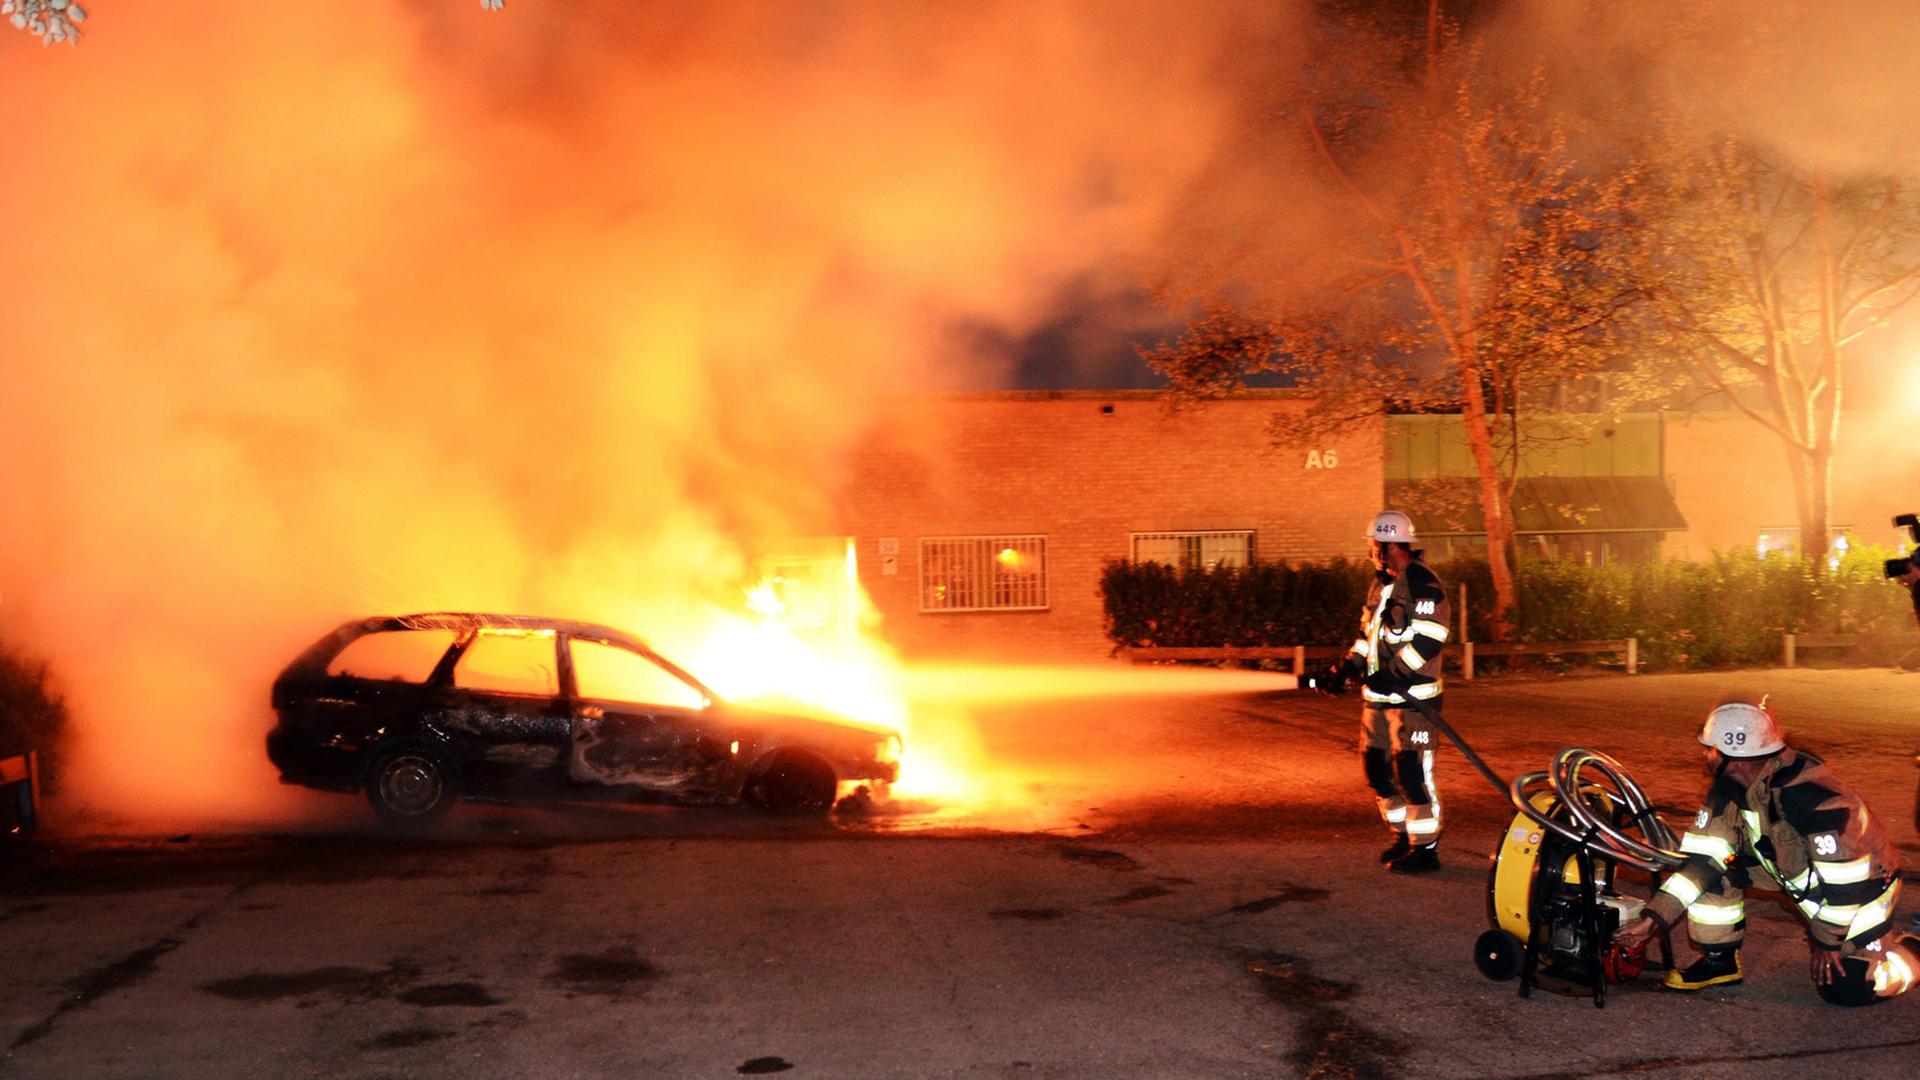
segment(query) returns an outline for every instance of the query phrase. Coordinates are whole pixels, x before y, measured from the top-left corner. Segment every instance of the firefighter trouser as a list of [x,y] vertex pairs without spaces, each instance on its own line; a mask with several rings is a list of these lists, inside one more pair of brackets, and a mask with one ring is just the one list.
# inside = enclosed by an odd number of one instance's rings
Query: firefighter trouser
[[1433,780],[1433,746],[1436,735],[1423,716],[1415,710],[1362,706],[1360,749],[1366,779],[1374,793],[1381,817],[1390,830],[1414,846],[1438,843],[1441,833],[1441,806]]
[[[1920,957],[1915,954],[1912,937],[1904,939],[1889,927],[1873,940],[1850,939],[1856,946],[1853,955],[1842,959],[1842,974],[1827,985],[1815,987],[1823,1000],[1842,1005],[1863,1005],[1905,993],[1920,977]],[[1686,908],[1689,935],[1696,948],[1736,948],[1742,943],[1745,931],[1744,890],[1752,884],[1749,869],[1759,864],[1745,855],[1723,875],[1717,889],[1703,893]],[[1898,898],[1899,882],[1896,878],[1890,885],[1889,911]]]
[[1746,925],[1744,906],[1744,890],[1752,883],[1747,869],[1758,864],[1743,856],[1734,866],[1728,868],[1713,891],[1704,892],[1686,907],[1689,937],[1695,946],[1701,948],[1735,948],[1743,941]]

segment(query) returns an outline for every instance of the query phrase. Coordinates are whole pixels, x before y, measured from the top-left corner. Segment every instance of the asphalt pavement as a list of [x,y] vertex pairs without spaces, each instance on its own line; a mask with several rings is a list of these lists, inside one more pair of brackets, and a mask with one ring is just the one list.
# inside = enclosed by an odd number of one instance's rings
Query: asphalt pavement
[[[908,803],[897,811],[809,825],[718,807],[465,807],[430,835],[388,833],[352,797],[312,793],[310,814],[249,827],[163,836],[104,834],[49,807],[50,829],[0,857],[0,1074],[23,1076],[723,1076],[783,1072],[798,1077],[1420,1076],[1463,1077],[1912,1075],[1920,1058],[1920,998],[1843,1011],[1813,997],[1799,917],[1767,893],[1751,901],[1746,983],[1683,997],[1643,981],[1615,986],[1606,1006],[1483,979],[1469,954],[1486,921],[1487,854],[1513,814],[1505,799],[1445,748],[1438,769],[1447,820],[1442,871],[1419,879],[1388,876],[1373,861],[1384,840],[1352,751],[1356,703],[1293,692],[1202,692],[1176,680],[1163,692],[1129,673],[1125,694],[1031,695],[976,705],[978,804]],[[1712,674],[1513,677],[1452,685],[1446,715],[1501,774],[1541,768],[1560,746],[1589,745],[1619,757],[1659,804],[1690,814],[1704,786],[1692,736],[1707,708],[1730,694],[1770,692],[1793,740],[1819,752],[1863,794],[1916,864],[1914,751],[1920,746],[1919,676],[1883,671],[1766,670]]]

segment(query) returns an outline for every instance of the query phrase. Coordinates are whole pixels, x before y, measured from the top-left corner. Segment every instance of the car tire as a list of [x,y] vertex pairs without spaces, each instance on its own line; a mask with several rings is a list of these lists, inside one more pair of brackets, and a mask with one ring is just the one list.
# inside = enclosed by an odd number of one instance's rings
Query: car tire
[[776,756],[768,768],[749,784],[747,794],[750,801],[768,812],[789,816],[826,816],[834,806],[838,785],[837,776],[829,763],[814,754],[795,751],[784,751]]
[[382,749],[373,757],[365,778],[366,796],[374,811],[387,822],[409,826],[426,825],[443,817],[460,798],[461,786],[457,767],[443,750],[425,743],[404,743]]

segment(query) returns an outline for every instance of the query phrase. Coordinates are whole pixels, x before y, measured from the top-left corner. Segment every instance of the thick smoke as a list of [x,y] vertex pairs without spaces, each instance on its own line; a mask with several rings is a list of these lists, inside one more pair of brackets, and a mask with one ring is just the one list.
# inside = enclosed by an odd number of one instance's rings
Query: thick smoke
[[[523,610],[613,621],[687,648],[701,638],[703,605],[735,601],[755,539],[826,532],[838,457],[880,399],[922,385],[994,386],[1017,359],[980,345],[983,326],[1008,339],[1058,316],[1063,294],[1110,295],[1168,271],[1227,286],[1324,243],[1348,211],[1328,181],[1290,159],[1298,139],[1274,131],[1277,104],[1298,89],[1312,6],[1261,2],[738,3],[522,2],[492,14],[465,0],[350,4],[123,3],[97,11],[79,48],[42,49],[24,34],[0,34],[0,231],[0,506],[0,633],[51,656],[80,720],[75,801],[132,818],[253,819],[283,806],[261,752],[268,679],[300,647],[352,614],[439,608]],[[1502,5],[1476,30],[1523,61],[1543,54],[1571,103],[1596,114],[1709,95],[1796,153],[1859,164],[1914,139],[1912,24],[1891,4],[1832,18],[1817,59],[1835,91],[1807,98],[1791,33],[1750,41],[1749,6],[1724,4],[1673,22],[1653,6]]]
[[1222,131],[1218,66],[1273,16],[1265,5],[991,4],[516,3],[496,15],[455,0],[400,4],[125,4],[98,11],[79,49],[41,49],[24,35],[0,35],[4,144],[0,425],[0,631],[53,658],[84,735],[69,780],[77,802],[121,816],[252,819],[283,805],[261,751],[268,682],[281,663],[340,619],[369,612],[445,608],[523,610],[621,622],[674,643],[699,636],[698,603],[738,597],[743,542],[823,531],[839,452],[875,399],[972,360],[948,329],[958,323],[1022,326],[1065,281],[1127,272]]
[[1911,4],[1890,0],[1829,4],[1806,0],[1758,5],[1728,0],[1682,4],[1503,4],[1489,32],[1497,49],[1546,65],[1563,103],[1623,132],[1678,118],[1699,130],[1747,139],[1769,146],[1797,167],[1841,176],[1911,170],[1920,163],[1920,116],[1911,106],[1920,89],[1920,27]]

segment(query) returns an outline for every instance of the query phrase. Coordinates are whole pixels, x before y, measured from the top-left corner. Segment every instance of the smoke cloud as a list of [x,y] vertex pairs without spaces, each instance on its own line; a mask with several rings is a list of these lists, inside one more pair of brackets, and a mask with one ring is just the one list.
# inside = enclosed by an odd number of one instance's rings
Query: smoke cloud
[[[0,633],[52,658],[83,730],[69,779],[76,801],[116,815],[255,820],[288,807],[261,752],[268,681],[283,662],[342,618],[374,612],[446,608],[519,610],[610,621],[686,648],[702,637],[701,609],[736,600],[754,539],[828,532],[837,458],[888,396],[926,385],[993,386],[1018,373],[1013,341],[1079,307],[1179,271],[1217,285],[1322,246],[1347,211],[1273,130],[1275,103],[1296,89],[1311,43],[1306,2],[739,3],[517,0],[498,14],[461,0],[236,5],[186,1],[101,8],[78,49],[42,49],[24,34],[1,35],[0,256]],[[1648,6],[1504,5],[1478,34],[1551,62],[1560,89],[1589,111],[1713,94],[1795,152],[1866,163],[1885,146],[1913,146],[1914,29],[1892,4],[1830,20],[1832,98],[1804,99],[1790,36],[1751,45],[1780,65],[1746,70],[1736,47],[1751,7],[1724,4],[1679,25]]]
[[4,144],[0,425],[0,631],[52,657],[84,736],[68,779],[77,803],[124,816],[253,819],[289,805],[262,754],[268,681],[292,654],[346,616],[436,608],[520,610],[618,622],[677,646],[699,637],[698,605],[738,598],[746,541],[825,531],[838,454],[878,399],[974,364],[953,324],[1021,326],[1086,274],[1126,278],[1223,127],[1218,66],[1252,26],[1274,28],[1264,5],[1217,5],[1196,16],[1162,4],[516,3],[497,15],[454,0],[353,4],[125,4],[96,12],[78,49],[41,49],[23,34],[0,39]]

